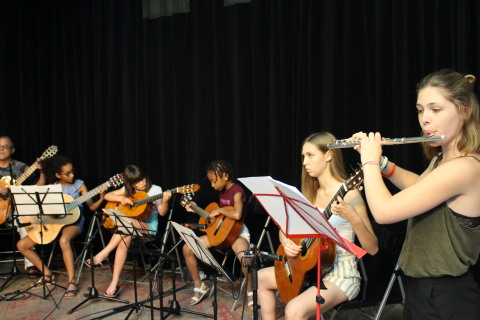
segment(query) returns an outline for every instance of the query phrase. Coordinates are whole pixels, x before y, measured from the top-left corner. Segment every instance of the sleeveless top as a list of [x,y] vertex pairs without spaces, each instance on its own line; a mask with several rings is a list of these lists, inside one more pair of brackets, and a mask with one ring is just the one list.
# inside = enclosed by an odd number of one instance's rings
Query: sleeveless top
[[[338,234],[353,243],[355,240],[355,232],[350,222],[339,215],[334,215],[332,214],[328,221],[336,230]],[[339,253],[343,252],[348,253],[351,257],[351,259],[355,259],[355,256],[354,256],[344,249],[339,246],[336,246],[336,251]]]
[[220,200],[219,207],[225,207],[229,206],[234,207],[234,195],[240,192],[243,196],[243,204],[242,219],[244,219],[246,214],[247,206],[245,205],[246,201],[246,194],[244,190],[241,186],[236,183],[235,183],[227,190],[222,190],[219,192]]
[[[473,228],[468,227],[459,222],[450,208],[449,208],[445,202],[426,212],[408,220],[407,234],[405,240],[399,259],[398,264],[407,276],[416,278],[450,276],[459,276],[464,274],[470,266],[476,264],[480,251],[480,226]],[[442,157],[441,155],[435,163],[432,170],[436,168]],[[480,162],[477,158],[473,158]]]
[[[68,186],[63,186],[62,184],[62,192],[65,194],[69,195],[74,199],[78,199],[81,195],[79,192],[79,190],[84,183],[84,181],[79,179],[76,179],[72,185]],[[78,207],[81,213],[83,212],[83,204],[80,204]],[[58,185],[58,181],[53,184]]]

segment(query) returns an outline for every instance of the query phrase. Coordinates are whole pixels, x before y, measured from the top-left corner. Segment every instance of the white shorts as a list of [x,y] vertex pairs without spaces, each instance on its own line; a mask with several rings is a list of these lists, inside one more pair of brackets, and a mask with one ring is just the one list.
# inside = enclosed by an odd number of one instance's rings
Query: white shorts
[[242,237],[247,240],[248,243],[250,243],[250,234],[248,229],[245,224],[244,224],[241,230],[240,229],[239,237]]

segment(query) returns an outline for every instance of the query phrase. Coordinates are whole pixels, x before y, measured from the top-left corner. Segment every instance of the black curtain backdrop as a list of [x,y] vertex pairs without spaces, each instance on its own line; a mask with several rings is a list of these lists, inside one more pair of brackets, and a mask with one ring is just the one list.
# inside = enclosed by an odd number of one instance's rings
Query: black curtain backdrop
[[[92,189],[133,162],[145,169],[155,183],[166,189],[190,183],[201,183],[199,196],[214,198],[215,192],[204,179],[207,163],[221,157],[234,165],[239,177],[266,175],[299,187],[301,169],[300,152],[302,141],[311,133],[326,130],[343,139],[358,131],[378,131],[389,138],[420,136],[415,104],[415,85],[426,74],[446,67],[480,76],[480,3],[476,1],[363,0],[349,1],[313,0],[309,1],[261,0],[224,7],[223,0],[190,0],[190,12],[152,20],[142,19],[142,2],[129,0],[80,0],[74,1],[0,1],[0,76],[1,134],[10,135],[16,144],[15,158],[30,164],[51,144],[59,145],[59,152],[74,159],[77,177],[85,180],[88,188]],[[420,145],[384,147],[384,154],[401,167],[420,173],[425,167]],[[360,159],[354,150],[344,150],[347,163],[355,166]],[[260,229],[251,225],[252,233]]]

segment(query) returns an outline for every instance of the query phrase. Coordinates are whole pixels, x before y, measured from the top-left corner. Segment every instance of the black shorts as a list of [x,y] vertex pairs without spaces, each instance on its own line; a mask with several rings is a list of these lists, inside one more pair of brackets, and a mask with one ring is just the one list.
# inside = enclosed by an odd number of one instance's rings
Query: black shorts
[[435,319],[442,320],[452,320],[456,319],[463,320],[476,320],[480,319],[480,290],[479,286],[469,270],[464,275],[456,277],[447,276],[436,278],[418,278],[406,277],[406,291],[405,306],[403,316],[403,320],[431,320]]

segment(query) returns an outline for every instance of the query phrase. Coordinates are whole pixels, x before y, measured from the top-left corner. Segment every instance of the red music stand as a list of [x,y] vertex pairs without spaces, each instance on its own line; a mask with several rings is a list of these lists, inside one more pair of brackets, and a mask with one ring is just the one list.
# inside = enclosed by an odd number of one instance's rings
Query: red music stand
[[[273,179],[270,177],[251,177],[238,179],[248,188],[261,204],[275,223],[287,238],[320,238],[329,239],[358,258],[363,257],[367,252],[339,235],[317,207],[313,206],[300,192],[297,188]],[[321,250],[327,250],[326,245],[318,245],[317,286],[317,319],[320,319],[322,298],[320,294],[321,268]]]

